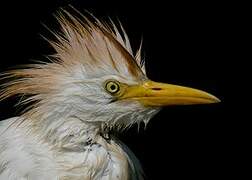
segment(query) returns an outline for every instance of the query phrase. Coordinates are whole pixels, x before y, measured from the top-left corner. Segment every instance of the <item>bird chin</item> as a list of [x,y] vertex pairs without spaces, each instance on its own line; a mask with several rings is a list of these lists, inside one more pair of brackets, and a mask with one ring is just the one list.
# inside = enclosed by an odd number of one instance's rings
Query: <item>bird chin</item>
[[121,132],[130,128],[135,125],[139,126],[138,127],[138,129],[139,131],[142,123],[144,124],[144,130],[152,117],[158,113],[161,109],[160,107],[144,107],[140,110],[138,110],[127,115],[117,119],[109,123],[105,123],[105,126],[108,131],[116,131]]

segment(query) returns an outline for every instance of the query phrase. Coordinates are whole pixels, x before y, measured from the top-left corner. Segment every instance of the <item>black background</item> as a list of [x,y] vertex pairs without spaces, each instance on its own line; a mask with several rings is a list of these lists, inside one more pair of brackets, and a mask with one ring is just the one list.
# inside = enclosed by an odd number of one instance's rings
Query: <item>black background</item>
[[[47,35],[47,30],[40,24],[43,23],[50,27],[54,27],[55,21],[52,15],[58,8],[67,6],[69,3],[81,11],[85,9],[91,12],[99,18],[105,19],[109,16],[113,19],[118,18],[124,26],[131,40],[134,49],[138,48],[142,35],[143,37],[143,49],[148,77],[152,80],[188,86],[204,90],[218,96],[223,102],[219,104],[171,107],[164,108],[160,113],[153,118],[145,130],[141,129],[138,134],[136,126],[122,134],[121,138],[133,151],[142,163],[147,179],[177,179],[186,178],[201,179],[221,177],[234,174],[231,168],[233,161],[230,143],[235,137],[231,132],[232,121],[226,116],[225,112],[228,99],[226,95],[227,79],[226,77],[231,65],[231,60],[234,56],[232,46],[234,39],[233,34],[234,30],[232,23],[235,18],[235,10],[230,10],[229,4],[222,3],[192,3],[176,2],[178,3],[127,1],[100,1],[96,0],[42,1],[1,3],[1,55],[0,70],[3,71],[15,65],[27,63],[32,59],[41,59],[44,55],[52,52],[47,43],[41,38],[39,34]],[[12,117],[16,110],[12,107],[16,101],[5,101],[0,104],[1,112],[1,119]]]

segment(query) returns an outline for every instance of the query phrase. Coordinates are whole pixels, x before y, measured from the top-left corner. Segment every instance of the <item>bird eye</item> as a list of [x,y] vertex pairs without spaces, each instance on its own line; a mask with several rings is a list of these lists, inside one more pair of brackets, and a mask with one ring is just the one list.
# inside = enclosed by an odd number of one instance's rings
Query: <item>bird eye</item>
[[118,82],[114,81],[108,81],[107,83],[106,81],[105,88],[109,93],[114,94],[118,92],[119,92],[120,88],[120,86]]

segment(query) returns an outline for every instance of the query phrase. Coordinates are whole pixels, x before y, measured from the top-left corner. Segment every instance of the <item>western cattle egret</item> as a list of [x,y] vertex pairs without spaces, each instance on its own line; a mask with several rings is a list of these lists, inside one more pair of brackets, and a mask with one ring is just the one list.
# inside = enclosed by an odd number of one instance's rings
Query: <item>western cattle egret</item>
[[2,74],[2,79],[5,83],[1,84],[0,100],[16,95],[20,96],[19,104],[29,106],[20,116],[0,121],[0,180],[7,180],[107,180],[116,179],[120,180],[137,179],[143,179],[141,168],[137,159],[127,147],[114,136],[108,133],[112,130],[121,131],[136,123],[144,122],[146,124],[163,106],[214,103],[219,102],[218,98],[205,92],[191,88],[155,82],[147,78],[145,71],[144,63],[141,58],[141,48],[134,55],[127,36],[122,26],[118,27],[111,21],[104,23],[93,17],[88,18],[78,13],[77,17],[62,9],[56,16],[61,28],[60,33],[54,32],[55,40],[47,40],[55,50],[55,54],[49,56],[50,62],[37,62]]

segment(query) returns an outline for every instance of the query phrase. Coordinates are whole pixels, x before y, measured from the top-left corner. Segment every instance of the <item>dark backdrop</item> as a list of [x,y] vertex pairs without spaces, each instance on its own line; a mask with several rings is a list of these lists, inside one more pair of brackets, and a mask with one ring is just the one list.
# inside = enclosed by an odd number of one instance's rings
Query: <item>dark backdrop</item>
[[[229,100],[225,99],[225,79],[228,69],[228,62],[232,53],[230,47],[232,33],[230,29],[230,23],[233,17],[229,10],[228,4],[212,3],[185,3],[181,2],[175,3],[163,3],[156,1],[149,2],[131,1],[102,1],[95,0],[41,1],[28,2],[10,2],[1,4],[1,53],[0,70],[3,71],[15,65],[29,63],[29,59],[40,59],[51,51],[46,42],[38,34],[47,34],[47,30],[40,23],[44,23],[50,27],[54,26],[55,20],[52,15],[57,9],[70,3],[82,12],[85,8],[96,16],[103,19],[109,16],[113,19],[119,18],[129,35],[134,49],[138,47],[142,35],[143,37],[143,49],[148,77],[152,80],[189,86],[207,91],[217,96],[223,101],[219,104],[164,108],[160,113],[153,118],[145,130],[141,129],[138,134],[136,126],[122,134],[121,138],[133,151],[140,160],[148,179],[177,179],[186,178],[201,179],[221,177],[234,173],[228,168],[232,162],[230,149],[226,147],[232,139],[230,132],[230,121],[224,114],[225,103]],[[0,113],[1,119],[13,116],[16,110],[13,108],[14,100],[1,102]]]

